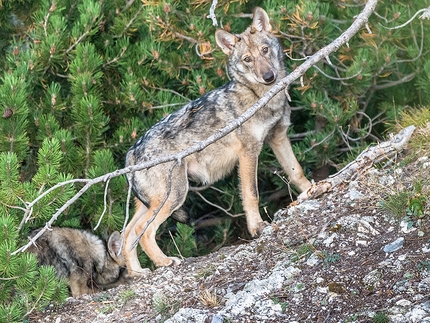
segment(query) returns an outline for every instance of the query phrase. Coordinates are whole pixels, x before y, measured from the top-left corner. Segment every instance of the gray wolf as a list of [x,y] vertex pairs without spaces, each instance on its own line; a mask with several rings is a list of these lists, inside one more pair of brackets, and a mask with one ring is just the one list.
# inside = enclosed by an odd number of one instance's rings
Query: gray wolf
[[[155,238],[158,227],[184,203],[189,187],[189,179],[207,185],[225,177],[238,165],[241,186],[242,202],[246,217],[248,230],[252,236],[257,236],[267,224],[261,218],[258,205],[259,197],[257,183],[257,170],[258,158],[265,141],[269,144],[292,183],[301,191],[308,189],[311,185],[294,155],[287,133],[287,129],[290,123],[290,110],[285,93],[281,91],[270,102],[236,130],[202,150],[186,157],[174,167],[171,162],[127,174],[128,181],[136,197],[136,212],[126,228],[124,235],[124,255],[130,275],[144,274],[137,257],[136,248],[131,248],[134,241],[146,226],[149,219],[158,211],[155,218],[146,229],[139,242],[144,251],[156,266],[166,266],[177,263],[178,259],[166,256],[157,245]],[[144,134],[127,153],[126,166],[135,165],[158,157],[162,155],[178,152],[206,138],[242,114],[267,92],[275,83],[287,75],[282,48],[278,40],[273,34],[267,13],[262,8],[255,8],[252,23],[242,34],[233,34],[220,29],[216,31],[216,43],[228,57],[230,82],[187,104],[174,113],[162,119]]]
[[[34,253],[40,265],[50,265],[54,267],[59,278],[66,278],[73,296],[84,294],[91,294],[106,289],[115,287],[121,284],[127,283],[131,277],[127,274],[124,257],[120,252],[121,244],[121,236],[119,232],[112,233],[107,243],[92,233],[83,230],[67,228],[54,227],[44,232],[27,251]],[[35,229],[30,234],[31,238],[41,229]]]

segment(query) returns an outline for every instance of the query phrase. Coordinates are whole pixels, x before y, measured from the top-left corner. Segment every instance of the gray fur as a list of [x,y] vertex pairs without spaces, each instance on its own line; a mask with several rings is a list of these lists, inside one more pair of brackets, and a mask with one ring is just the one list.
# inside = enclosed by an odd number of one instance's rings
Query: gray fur
[[[311,184],[306,178],[292,151],[291,146],[286,134],[290,121],[290,110],[285,93],[282,91],[238,129],[202,150],[184,158],[173,170],[169,180],[169,172],[173,162],[161,164],[151,168],[128,174],[128,180],[137,198],[137,211],[125,232],[125,246],[124,250],[127,266],[131,274],[139,274],[143,272],[137,259],[136,250],[129,250],[132,243],[143,229],[148,220],[159,207],[170,188],[170,193],[165,203],[140,240],[143,249],[158,267],[178,263],[177,259],[166,257],[154,241],[157,227],[184,203],[189,187],[189,178],[204,185],[210,184],[225,177],[238,165],[241,182],[242,199],[249,232],[254,236],[258,235],[266,224],[262,221],[258,208],[257,166],[259,154],[265,141],[269,143],[290,179],[301,190],[306,190]],[[126,158],[126,166],[135,165],[168,154],[176,153],[208,137],[242,114],[267,92],[276,82],[287,75],[282,48],[277,38],[272,34],[269,19],[266,12],[260,8],[256,8],[252,25],[240,35],[234,35],[222,30],[216,31],[216,42],[229,57],[229,71],[232,81],[187,104],[176,112],[162,119],[142,136],[128,152]]]
[[[46,231],[37,239],[36,244],[30,247],[28,251],[34,253],[41,265],[50,265],[54,267],[58,277],[67,279],[73,296],[92,293],[117,286],[128,281],[128,277],[125,268],[125,263],[123,255],[119,254],[121,239],[119,232],[113,232],[107,243],[92,233],[83,230],[68,228],[53,227]],[[32,237],[41,230],[37,229],[31,232],[30,237]]]

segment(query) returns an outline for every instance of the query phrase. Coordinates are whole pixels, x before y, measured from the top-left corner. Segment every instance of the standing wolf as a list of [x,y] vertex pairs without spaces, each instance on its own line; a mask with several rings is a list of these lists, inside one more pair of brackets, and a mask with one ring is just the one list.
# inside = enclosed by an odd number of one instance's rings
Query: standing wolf
[[[258,203],[257,170],[258,158],[264,142],[268,142],[292,183],[302,191],[310,187],[311,183],[305,178],[302,169],[294,155],[287,134],[287,129],[290,123],[290,110],[285,93],[282,91],[239,128],[201,151],[188,156],[175,166],[170,162],[128,174],[128,180],[137,198],[136,213],[126,228],[124,252],[127,267],[131,275],[137,275],[143,272],[137,257],[136,248],[130,250],[133,242],[146,226],[148,220],[158,211],[154,221],[149,224],[139,242],[145,252],[157,266],[167,266],[180,260],[166,256],[157,245],[155,238],[158,227],[176,210],[184,203],[189,187],[188,179],[205,184],[210,184],[226,176],[238,165],[241,184],[242,199],[249,232],[253,236],[260,234],[265,225],[259,213]],[[232,81],[187,104],[176,112],[164,118],[151,128],[128,152],[126,158],[126,166],[135,165],[168,154],[176,153],[206,138],[242,114],[266,93],[273,85],[287,74],[284,62],[284,56],[280,43],[272,33],[268,15],[262,8],[255,8],[252,23],[242,34],[236,35],[218,29],[216,33],[216,41],[225,54],[229,55],[229,71]]]
[[[126,273],[124,257],[120,254],[121,240],[120,232],[115,231],[110,237],[107,244],[98,237],[91,233],[83,230],[68,228],[53,227],[49,230],[45,231],[28,250],[36,255],[40,265],[50,265],[54,267],[58,277],[67,279],[72,295],[91,294],[105,289],[112,288],[124,283],[127,283],[130,278]],[[30,237],[36,235],[40,229],[36,229],[31,232]]]

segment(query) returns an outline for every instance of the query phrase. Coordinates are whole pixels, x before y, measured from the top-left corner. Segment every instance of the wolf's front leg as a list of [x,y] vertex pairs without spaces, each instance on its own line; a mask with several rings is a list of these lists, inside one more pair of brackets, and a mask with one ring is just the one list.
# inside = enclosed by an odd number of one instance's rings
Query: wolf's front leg
[[275,129],[275,130],[271,138],[269,138],[269,144],[276,156],[279,162],[287,174],[290,181],[302,192],[308,189],[312,185],[310,181],[304,176],[303,170],[301,166],[297,160],[295,156],[289,139],[287,136],[287,127],[279,127]]
[[240,177],[243,206],[246,216],[248,229],[251,235],[255,237],[261,234],[263,230],[268,224],[262,220],[259,210],[259,198],[257,182],[257,172],[258,156],[248,151],[244,151],[239,157],[239,173]]

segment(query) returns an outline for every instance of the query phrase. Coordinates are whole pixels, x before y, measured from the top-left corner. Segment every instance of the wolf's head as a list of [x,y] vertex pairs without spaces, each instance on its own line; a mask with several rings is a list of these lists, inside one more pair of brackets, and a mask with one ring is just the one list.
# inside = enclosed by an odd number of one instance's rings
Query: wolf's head
[[254,11],[252,24],[242,34],[236,35],[230,33],[224,30],[218,29],[215,36],[218,45],[229,58],[229,67],[232,78],[246,85],[253,87],[252,85],[270,85],[286,75],[285,67],[284,65],[282,48],[277,38],[271,32],[272,28],[267,14],[262,8],[256,7]]
[[107,242],[107,253],[105,256],[105,260],[103,263],[101,262],[94,268],[96,272],[93,272],[93,276],[96,286],[100,289],[106,289],[110,288],[115,287],[121,284],[128,283],[129,277],[127,271],[125,267],[125,260],[123,255],[121,252],[121,236],[119,232],[115,230],[110,236]]

